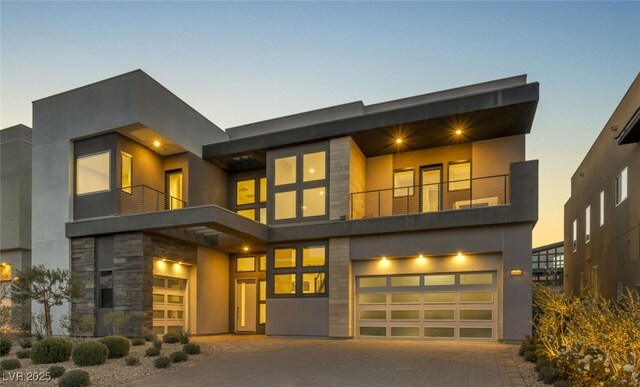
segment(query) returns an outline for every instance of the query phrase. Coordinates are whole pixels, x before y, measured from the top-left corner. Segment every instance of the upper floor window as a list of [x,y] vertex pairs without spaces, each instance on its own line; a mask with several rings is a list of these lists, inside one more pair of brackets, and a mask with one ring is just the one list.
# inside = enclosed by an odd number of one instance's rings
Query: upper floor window
[[239,181],[236,184],[236,193],[237,191],[236,200],[236,204],[239,205],[254,204],[256,199],[255,194],[255,179]]
[[585,211],[585,243],[588,243],[590,240],[590,220],[591,208],[592,207],[588,206]]
[[265,177],[256,178],[254,177],[236,181],[236,193],[235,198],[236,212],[240,215],[244,216],[250,219],[259,221],[265,225],[267,221],[266,214],[266,189],[267,182]]
[[603,190],[600,194],[600,213],[599,211],[600,219],[600,226],[603,226],[604,224],[604,206],[605,200],[604,196],[604,192]]
[[132,192],[132,156],[125,152],[121,152],[121,183],[122,191],[131,194]]
[[573,227],[572,232],[573,230],[572,237],[572,249],[574,253],[577,249],[577,220],[574,220],[573,223]]
[[449,182],[449,191],[470,189],[471,169],[471,162],[461,162],[459,163],[453,163],[449,164],[448,178]]
[[84,156],[79,156],[76,161],[76,193],[77,195],[108,191],[110,190],[110,152],[106,151],[100,153]]
[[408,170],[394,171],[394,190],[393,197],[401,197],[412,196],[414,193],[414,169]]
[[303,155],[303,181],[307,182],[308,181],[322,180],[325,179],[325,151],[313,153]]
[[275,185],[277,186],[289,184],[292,184],[296,182],[296,156],[289,156],[291,157],[280,158],[275,160]]
[[615,192],[616,206],[623,202],[627,197],[627,191],[628,187],[627,186],[628,182],[627,179],[628,171],[628,167],[625,167],[620,174],[617,175],[615,181]]

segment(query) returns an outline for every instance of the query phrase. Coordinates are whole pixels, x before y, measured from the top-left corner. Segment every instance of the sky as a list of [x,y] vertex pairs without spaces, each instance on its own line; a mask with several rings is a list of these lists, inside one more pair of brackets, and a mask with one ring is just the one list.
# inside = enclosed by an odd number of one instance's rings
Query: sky
[[540,82],[540,101],[531,133],[527,138],[527,159],[540,159],[540,217],[533,234],[534,247],[563,240],[563,207],[570,194],[570,178],[640,70],[640,31],[637,27],[640,2],[195,2],[54,2],[1,1],[0,6],[0,129],[20,123],[31,126],[31,101],[140,68],[223,129],[256,121],[354,101],[370,104],[527,73],[529,82]]

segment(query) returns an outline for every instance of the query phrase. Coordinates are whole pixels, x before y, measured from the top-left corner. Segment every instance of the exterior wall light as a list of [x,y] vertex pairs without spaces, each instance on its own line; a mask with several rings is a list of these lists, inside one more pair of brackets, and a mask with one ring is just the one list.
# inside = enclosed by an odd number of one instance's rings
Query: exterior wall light
[[523,270],[521,269],[511,269],[510,271],[510,275],[513,276],[522,276],[523,274]]
[[426,257],[425,259],[424,255],[420,254],[417,259],[418,263],[422,264],[426,262]]

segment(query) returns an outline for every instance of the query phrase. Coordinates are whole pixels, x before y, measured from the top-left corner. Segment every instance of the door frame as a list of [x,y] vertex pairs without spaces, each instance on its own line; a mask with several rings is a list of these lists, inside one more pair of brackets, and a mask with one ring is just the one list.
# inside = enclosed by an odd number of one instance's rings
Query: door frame
[[[182,208],[184,201],[184,174],[182,168],[176,168],[178,169],[165,170],[164,183],[164,189],[166,197],[167,205],[167,209],[171,210],[175,208],[173,208],[173,200],[175,199],[180,200],[179,205],[176,209]],[[179,173],[180,175],[180,198],[176,198],[171,196],[170,183],[170,176]]]
[[438,211],[429,211],[434,212],[442,211],[443,205],[443,164],[439,164],[434,164],[422,166],[419,169],[419,176],[420,188],[419,186],[420,213],[424,213],[428,212],[423,210],[425,205],[423,198],[424,198],[424,192],[423,171],[435,170],[439,170],[440,174],[439,179],[438,195],[439,193],[438,202]]
[[[249,277],[247,278],[236,278],[234,285],[234,305],[235,309],[233,312],[234,320],[234,333],[246,334],[249,333],[256,333],[258,325],[258,293],[259,279],[255,277]],[[241,282],[246,282],[251,283],[253,280],[254,289],[254,296],[251,301],[253,305],[247,305],[247,310],[253,310],[254,317],[253,322],[253,330],[239,330],[239,325],[238,323],[240,310],[238,289]]]

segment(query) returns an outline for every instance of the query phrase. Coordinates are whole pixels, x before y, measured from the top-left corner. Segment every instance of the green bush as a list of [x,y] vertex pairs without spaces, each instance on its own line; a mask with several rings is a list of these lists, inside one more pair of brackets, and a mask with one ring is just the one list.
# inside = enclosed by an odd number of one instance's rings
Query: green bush
[[127,366],[135,366],[140,365],[140,361],[137,357],[133,356],[129,356],[125,358],[125,362]]
[[524,354],[524,360],[528,362],[535,363],[537,362],[538,358],[538,357],[535,351],[526,351]]
[[200,345],[192,343],[188,344],[183,345],[183,351],[188,354],[191,355],[200,354],[201,352],[201,350]]
[[16,357],[19,359],[25,359],[30,358],[31,354],[31,350],[29,349],[24,349],[16,352]]
[[57,378],[65,374],[66,370],[64,366],[58,365],[52,365],[54,366],[50,366],[47,370],[47,373],[53,378]]
[[183,351],[175,351],[170,354],[169,357],[172,362],[175,363],[183,362],[188,360],[188,354]]
[[553,387],[572,387],[571,383],[569,381],[563,380],[559,380],[555,382],[554,381]]
[[60,387],[79,387],[90,386],[90,379],[89,375],[85,370],[76,369],[65,373],[64,375],[59,378],[58,385]]
[[0,369],[5,370],[12,370],[16,369],[21,368],[21,364],[19,360],[17,359],[7,359],[0,361]]
[[137,337],[139,338],[133,338],[131,341],[131,345],[134,346],[138,346],[145,345],[145,339],[141,337]]
[[72,351],[72,358],[75,364],[79,366],[92,366],[104,364],[109,354],[109,350],[107,346],[102,343],[95,341],[85,341],[77,344]]
[[0,356],[4,356],[8,354],[10,351],[12,346],[12,342],[7,338],[2,336],[0,336]]
[[183,344],[187,344],[190,342],[192,335],[191,331],[189,329],[179,328],[175,333],[178,338],[180,343]]
[[180,342],[180,338],[177,333],[172,332],[165,334],[163,337],[163,342],[166,343],[176,343]]
[[559,372],[554,368],[550,366],[544,366],[540,368],[538,379],[539,381],[543,381],[546,384],[551,384],[555,382],[558,378],[559,376]]
[[542,367],[546,366],[550,366],[551,364],[549,361],[549,360],[543,358],[539,358],[535,365],[534,370],[537,372],[539,372]]
[[128,339],[122,336],[113,335],[101,338],[98,341],[107,346],[109,352],[107,357],[111,359],[116,358],[120,358],[128,355],[130,348],[130,343]]
[[150,342],[155,340],[156,339],[156,335],[153,332],[149,331],[150,332],[146,332],[143,336],[144,340]]
[[161,339],[157,338],[156,337],[153,341],[153,347],[158,348],[156,349],[161,349],[162,347],[163,341]]
[[28,349],[32,348],[33,343],[31,338],[29,337],[23,337],[18,340],[18,344],[24,349]]
[[154,364],[155,368],[166,368],[171,364],[171,360],[167,357],[166,356],[163,356],[159,357],[154,360]]
[[47,337],[35,343],[31,351],[31,358],[34,364],[46,364],[64,362],[69,360],[74,345],[67,339],[55,337]]
[[532,345],[534,345],[534,339],[530,336],[527,335],[523,341],[521,342],[518,353],[519,356],[523,356],[525,351],[529,349],[527,348]]
[[156,347],[148,347],[145,352],[145,356],[150,357],[158,356],[160,353],[160,349],[159,349]]

